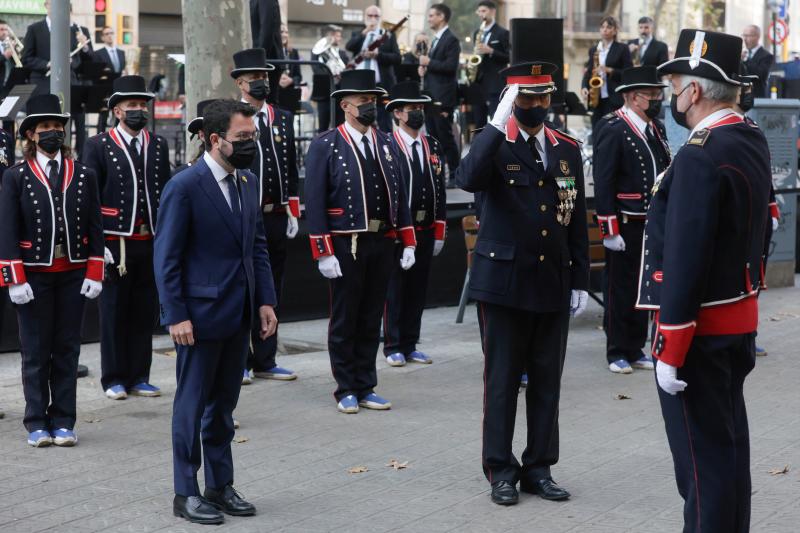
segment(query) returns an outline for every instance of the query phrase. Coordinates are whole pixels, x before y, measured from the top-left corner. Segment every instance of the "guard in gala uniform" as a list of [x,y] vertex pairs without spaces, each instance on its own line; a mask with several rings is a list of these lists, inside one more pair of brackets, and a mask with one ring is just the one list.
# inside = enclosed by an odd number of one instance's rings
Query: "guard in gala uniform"
[[390,409],[391,403],[374,392],[377,382],[376,357],[379,344],[381,317],[392,270],[396,260],[396,239],[402,242],[400,265],[405,271],[414,265],[416,243],[406,195],[406,184],[409,180],[407,163],[388,135],[373,127],[377,115],[376,98],[387,93],[376,86],[374,72],[365,70],[353,70],[342,73],[340,89],[334,92],[345,115],[345,123],[318,136],[311,143],[306,158],[306,208],[312,253],[322,275],[331,280],[331,311],[328,339],[332,370],[337,386],[334,394],[339,412],[356,413],[360,406],[371,409]]
[[647,337],[648,313],[635,310],[638,286],[637,282],[646,214],[650,202],[651,190],[657,176],[666,169],[671,160],[664,125],[656,118],[660,113],[664,87],[654,66],[643,66],[626,69],[622,74],[622,84],[615,89],[625,100],[624,106],[602,118],[595,128],[595,148],[593,152],[593,169],[597,218],[606,250],[606,264],[603,280],[604,308],[603,324],[607,340],[606,354],[610,372],[630,374],[634,368],[650,370],[654,368],[652,359],[643,352]]
[[8,287],[11,300],[17,311],[22,360],[23,390],[26,404],[23,422],[28,433],[28,445],[39,447],[48,445],[71,446],[78,442],[75,432],[77,372],[81,341],[81,328],[85,298],[94,299],[101,293],[104,274],[103,237],[97,181],[92,170],[71,159],[69,149],[63,146],[68,115],[63,113],[56,95],[39,95],[27,102],[27,116],[20,125],[19,132],[24,141],[24,161],[5,171],[0,192],[0,254],[1,284]]
[[83,162],[97,173],[100,189],[104,230],[106,237],[106,261],[109,265],[105,291],[100,301],[102,386],[108,398],[118,400],[126,398],[128,394],[143,396],[160,396],[160,389],[148,383],[152,358],[152,334],[157,312],[157,296],[153,270],[153,238],[161,192],[171,175],[167,142],[164,138],[149,132],[146,128],[148,117],[147,104],[155,95],[146,91],[144,78],[137,76],[123,76],[113,81],[113,93],[109,100],[109,106],[118,122],[117,126],[87,140]]
[[[506,77],[506,91],[489,125],[476,136],[469,154],[463,160],[456,175],[457,182],[465,191],[482,193],[481,220],[469,284],[471,298],[479,302],[485,361],[482,465],[492,488],[491,498],[497,504],[510,505],[518,502],[517,480],[523,490],[550,500],[565,500],[571,495],[552,480],[550,467],[558,461],[558,407],[569,317],[582,313],[587,305],[589,268],[585,197],[579,142],[543,123],[550,107],[550,94],[556,90],[552,75],[557,66],[539,61],[513,65],[500,73]],[[527,443],[521,465],[511,452],[518,390],[523,369],[527,369],[529,382],[526,389]]]
[[203,124],[203,114],[206,107],[217,99],[209,99],[198,102],[196,108],[196,116],[187,124],[186,129],[190,136],[190,140],[197,139],[200,143],[198,150],[194,157],[182,165],[176,168],[172,172],[172,176],[176,175],[180,172],[192,166],[202,157],[205,152],[205,136],[202,130]]
[[[258,153],[248,168],[258,177],[260,185],[260,199],[275,290],[278,301],[275,311],[278,316],[286,262],[288,239],[294,239],[298,231],[298,219],[300,215],[300,203],[298,195],[298,172],[294,137],[293,114],[267,103],[270,87],[267,72],[274,70],[274,66],[267,63],[264,48],[254,48],[238,52],[233,56],[234,68],[231,72],[243,100],[257,110],[253,120],[259,132]],[[291,370],[276,365],[277,333],[265,339],[261,339],[259,324],[255,324],[251,337],[251,352],[243,378],[243,384],[250,384],[253,375],[257,378],[283,380],[294,380],[298,376]]]
[[738,533],[749,531],[751,493],[748,425],[742,385],[755,363],[755,335],[758,319],[757,293],[764,280],[764,264],[771,226],[768,207],[771,181],[770,156],[764,136],[733,110],[740,89],[737,77],[742,40],[736,36],[685,28],[680,34],[674,59],[659,66],[659,75],[671,74],[672,98],[670,108],[676,123],[692,131],[661,180],[655,184],[646,224],[639,283],[638,308],[655,311],[653,354],[656,359],[658,393],[680,494],[684,500],[684,533],[711,531]]
[[384,353],[387,363],[392,366],[403,366],[408,362],[430,364],[433,360],[426,354],[417,350],[432,258],[440,253],[444,244],[446,225],[446,193],[443,168],[443,153],[437,139],[419,132],[425,122],[425,106],[431,102],[430,98],[421,94],[418,82],[409,81],[397,84],[392,88],[386,108],[398,127],[390,139],[408,167],[409,180],[405,186],[417,243],[415,251],[415,264],[411,269],[404,270],[395,264],[390,281],[384,312]]

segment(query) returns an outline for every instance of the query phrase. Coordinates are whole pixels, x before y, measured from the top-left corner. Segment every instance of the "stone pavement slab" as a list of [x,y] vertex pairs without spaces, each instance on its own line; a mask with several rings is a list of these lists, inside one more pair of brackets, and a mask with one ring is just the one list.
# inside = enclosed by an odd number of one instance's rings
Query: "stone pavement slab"
[[[0,354],[0,406],[7,414],[0,422],[0,532],[70,531],[169,532],[221,531],[242,532],[495,532],[675,532],[681,530],[681,500],[677,494],[652,372],[638,371],[629,376],[613,375],[606,369],[599,307],[592,301],[586,314],[572,322],[561,400],[561,457],[553,476],[574,495],[569,502],[553,503],[523,494],[518,506],[505,509],[491,504],[480,464],[483,363],[474,308],[468,309],[464,325],[454,325],[455,308],[426,310],[421,348],[434,357],[434,364],[389,368],[379,356],[379,392],[394,403],[392,411],[343,415],[336,412],[327,352],[320,351],[280,357],[278,362],[299,372],[297,382],[256,381],[243,389],[235,416],[242,424],[233,447],[237,488],[259,508],[254,518],[229,518],[220,529],[190,525],[173,517],[170,424],[175,385],[173,357],[162,354],[171,347],[168,337],[157,337],[152,380],[164,390],[162,398],[133,398],[115,402],[105,398],[99,383],[99,345],[84,345],[81,360],[91,368],[91,377],[79,380],[77,433],[81,442],[74,449],[32,449],[25,444],[19,354]],[[768,348],[769,356],[760,358],[745,387],[751,428],[753,493],[752,532],[794,533],[800,520],[800,368],[796,363],[800,347],[800,288],[769,290],[762,295],[759,344]],[[326,346],[326,320],[281,325],[281,340],[288,345]],[[524,395],[520,395],[515,448],[519,454],[524,446]],[[398,471],[386,466],[392,459],[409,464]],[[364,465],[368,471],[352,475],[347,469]],[[787,474],[773,475],[769,471],[789,466]]]

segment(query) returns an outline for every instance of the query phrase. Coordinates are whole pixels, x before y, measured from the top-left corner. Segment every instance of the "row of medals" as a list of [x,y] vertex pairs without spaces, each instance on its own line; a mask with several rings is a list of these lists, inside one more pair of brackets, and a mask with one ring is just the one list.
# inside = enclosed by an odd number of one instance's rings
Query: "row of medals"
[[574,177],[558,178],[556,180],[559,188],[557,193],[559,201],[556,214],[557,222],[565,226],[569,225],[574,207],[574,202],[577,196],[577,191]]

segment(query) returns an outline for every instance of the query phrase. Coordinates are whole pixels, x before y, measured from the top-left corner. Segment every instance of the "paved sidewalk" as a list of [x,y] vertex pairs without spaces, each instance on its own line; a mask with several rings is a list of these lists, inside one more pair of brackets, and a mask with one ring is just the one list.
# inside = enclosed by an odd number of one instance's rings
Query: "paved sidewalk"
[[[21,422],[23,407],[18,354],[0,354],[0,406],[7,414],[0,422],[0,531],[23,533],[29,531],[257,531],[375,533],[385,531],[456,532],[678,532],[681,524],[681,502],[676,490],[652,373],[637,370],[632,376],[613,375],[606,370],[599,307],[591,301],[588,313],[573,322],[564,376],[561,406],[561,461],[554,469],[554,478],[574,495],[568,503],[551,503],[525,494],[517,507],[503,508],[491,504],[480,466],[483,366],[474,307],[469,308],[463,325],[454,325],[455,308],[428,310],[423,323],[424,348],[434,359],[434,365],[391,369],[380,359],[378,392],[394,402],[392,411],[343,415],[336,412],[327,353],[323,351],[280,357],[278,362],[300,372],[298,382],[258,381],[243,389],[236,415],[242,424],[234,449],[237,488],[259,508],[254,518],[228,518],[224,527],[193,526],[172,516],[170,421],[174,382],[174,357],[155,355],[152,382],[162,387],[165,396],[157,399],[133,398],[116,403],[105,398],[99,386],[99,345],[85,345],[81,360],[91,368],[90,378],[79,380],[78,446],[72,449],[27,447]],[[752,532],[796,533],[800,517],[800,371],[797,361],[800,342],[800,289],[776,289],[763,293],[759,344],[769,349],[769,357],[759,359],[746,387],[751,426],[753,494]],[[326,321],[285,324],[281,329],[283,342],[325,347]],[[519,409],[517,436],[524,435],[524,410]],[[409,464],[398,471],[386,466],[392,459]],[[789,465],[789,472],[779,476],[768,472]],[[347,473],[355,466],[367,467],[366,473]],[[168,338],[157,338],[158,347],[169,347]],[[517,452],[521,452],[522,438],[516,438]],[[615,400],[618,393],[632,398]]]

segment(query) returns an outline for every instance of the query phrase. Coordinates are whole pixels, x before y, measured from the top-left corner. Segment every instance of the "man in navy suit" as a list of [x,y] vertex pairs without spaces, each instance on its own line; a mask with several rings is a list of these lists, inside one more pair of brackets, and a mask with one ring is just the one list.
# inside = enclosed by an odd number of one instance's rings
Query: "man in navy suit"
[[[105,64],[105,72],[108,78],[107,84],[119,77],[124,73],[126,66],[126,58],[124,52],[115,46],[114,37],[114,30],[109,25],[102,28],[102,40],[105,46],[97,50],[93,54],[93,61]],[[97,129],[98,133],[106,131],[109,113],[107,109],[98,113],[98,122]]]
[[[207,151],[196,164],[173,177],[164,189],[157,229],[154,263],[161,306],[161,323],[167,326],[177,349],[177,380],[172,423],[175,496],[173,506],[174,514],[195,523],[218,524],[225,520],[220,511],[230,515],[247,516],[255,514],[255,508],[233,489],[233,467],[230,444],[234,434],[232,413],[237,403],[246,359],[252,320],[260,320],[262,339],[274,334],[277,324],[274,308],[276,301],[259,202],[258,179],[246,169],[255,155],[258,132],[252,120],[255,111],[247,104],[230,100],[220,100],[206,106],[202,120]],[[196,475],[201,463],[201,438],[206,488],[200,496]]]

